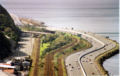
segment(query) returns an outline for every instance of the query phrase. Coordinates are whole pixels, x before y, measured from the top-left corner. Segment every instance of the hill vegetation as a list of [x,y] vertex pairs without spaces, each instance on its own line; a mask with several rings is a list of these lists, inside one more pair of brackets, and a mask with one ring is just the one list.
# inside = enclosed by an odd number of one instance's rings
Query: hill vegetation
[[11,45],[9,40],[14,40],[17,44],[17,42],[19,39],[19,33],[20,35],[19,30],[15,25],[14,22],[7,11],[0,5],[0,59],[2,59],[9,55],[11,52]]

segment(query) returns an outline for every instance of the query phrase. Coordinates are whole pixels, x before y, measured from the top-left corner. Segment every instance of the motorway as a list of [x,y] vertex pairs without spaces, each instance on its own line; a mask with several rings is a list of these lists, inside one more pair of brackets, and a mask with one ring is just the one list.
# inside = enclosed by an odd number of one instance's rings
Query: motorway
[[[109,40],[104,37],[103,37],[99,35],[88,32],[89,33],[83,32],[81,32],[70,30],[57,29],[57,31],[68,32],[74,34],[80,34],[83,36],[81,37],[87,40],[92,44],[92,47],[86,50],[83,50],[79,52],[69,55],[65,60],[65,63],[67,71],[68,76],[94,76],[92,75],[97,76],[102,76],[101,72],[99,71],[97,65],[96,67],[95,61],[94,61],[96,57],[102,53],[104,53],[104,52],[109,50],[115,47],[116,45],[116,44]],[[54,30],[56,29],[51,29]]]
[[[68,76],[91,76],[95,75],[96,76],[100,76],[102,75],[98,69],[98,68],[94,62],[95,58],[100,54],[104,52],[113,48],[114,46],[115,48],[115,44],[114,44],[109,40],[101,36],[90,33],[86,33],[87,35],[86,35],[83,34],[82,38],[86,39],[87,40],[92,44],[92,48],[85,50],[84,50],[80,52],[75,53],[67,57],[65,61],[66,65],[67,65],[71,64],[72,66],[74,68],[71,68],[71,66],[67,66],[67,70]],[[93,36],[91,37],[93,38],[86,36],[89,35],[89,36]],[[77,61],[74,60],[76,59]],[[78,31],[77,33],[79,33]],[[107,43],[107,47],[106,45]]]
[[[115,44],[111,41],[105,38],[106,37],[99,36],[99,35],[88,32],[86,33],[87,32],[82,32],[70,30],[58,29],[54,29],[55,32],[56,31],[69,32],[67,33],[77,34],[75,35],[80,34],[82,35],[80,36],[88,41],[92,44],[92,47],[86,50],[83,50],[79,52],[69,55],[65,60],[65,63],[67,71],[68,76],[92,76],[90,75],[100,76],[102,75],[100,71],[99,72],[98,68],[94,62],[95,58],[100,54],[106,51],[111,49],[117,45]],[[29,52],[25,51],[29,49],[27,49],[23,51],[27,53],[27,54],[31,54],[31,52]],[[53,30],[53,29],[49,28],[51,29],[48,30]],[[30,40],[26,39],[29,41],[32,41]],[[24,46],[23,49],[25,49]]]
[[[92,39],[93,38],[87,37],[84,35],[81,37],[87,40],[92,44],[92,48],[90,48],[86,50],[85,50],[72,54],[71,55],[67,57],[65,61],[66,65],[72,64],[71,65],[71,66],[70,66],[67,66],[67,69],[68,76],[75,76],[73,75],[78,76],[86,76],[87,72],[85,71],[89,71],[87,70],[92,71],[92,69],[90,69],[92,63],[93,65],[93,61],[90,57],[93,55],[89,55],[91,56],[89,57],[85,57],[87,53],[91,52],[97,49],[99,49],[105,46],[103,45],[105,44],[102,44],[98,42],[97,41]],[[86,63],[90,64],[86,66],[85,62]],[[71,67],[72,66],[73,67],[75,68],[71,68]],[[95,70],[94,72],[96,72]]]

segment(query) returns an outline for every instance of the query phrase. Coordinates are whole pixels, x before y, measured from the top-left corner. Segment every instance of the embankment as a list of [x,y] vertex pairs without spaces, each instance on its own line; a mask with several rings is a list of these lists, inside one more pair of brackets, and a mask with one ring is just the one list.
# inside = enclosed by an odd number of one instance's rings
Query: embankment
[[[116,42],[111,40],[112,42],[112,43],[116,44],[116,46],[110,50],[107,51],[101,54],[96,57],[95,62],[97,64],[98,68],[103,75],[108,76],[109,76],[108,72],[104,69],[103,64],[104,61],[109,58],[113,56],[118,53],[119,53],[119,44]],[[110,40],[110,39],[109,38],[109,40]]]

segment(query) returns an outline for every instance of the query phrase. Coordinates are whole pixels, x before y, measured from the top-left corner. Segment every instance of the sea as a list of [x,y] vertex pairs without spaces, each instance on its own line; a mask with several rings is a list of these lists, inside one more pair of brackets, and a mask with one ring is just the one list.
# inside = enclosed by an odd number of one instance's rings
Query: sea
[[48,27],[65,28],[69,29],[74,28],[74,30],[81,30],[93,32],[118,32],[119,27],[118,16],[118,9],[104,9],[100,8],[98,9],[94,8],[94,9],[89,8],[91,9],[84,8],[86,9],[78,8],[58,8],[60,9],[52,8],[41,8],[37,9],[37,8],[35,9],[8,9],[10,13],[12,13],[18,15],[19,17],[23,17],[35,19],[36,20],[45,22],[45,23]]

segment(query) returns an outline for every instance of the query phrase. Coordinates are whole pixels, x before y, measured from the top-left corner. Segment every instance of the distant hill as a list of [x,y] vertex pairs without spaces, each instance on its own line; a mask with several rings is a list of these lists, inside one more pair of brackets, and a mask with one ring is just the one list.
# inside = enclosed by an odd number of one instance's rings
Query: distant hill
[[30,25],[42,27],[46,27],[44,22],[42,22],[28,18],[19,18],[22,24],[26,25]]
[[11,52],[11,45],[9,40],[12,40],[16,42],[16,44],[19,39],[19,29],[15,26],[14,22],[8,12],[0,5],[0,59],[4,58],[10,54]]
[[19,26],[23,25],[20,20],[18,16],[14,14],[9,13],[11,14],[10,15],[14,21],[15,25],[21,25]]
[[34,26],[42,27],[46,27],[44,22],[36,20],[30,18],[18,17],[17,15],[10,13],[10,15],[14,21],[16,25],[23,26],[29,25]]
[[18,32],[19,33],[18,29],[15,25],[14,22],[8,12],[0,5],[0,31],[3,33],[5,33],[3,34],[8,36],[12,39],[16,41],[17,39],[18,41],[18,34],[19,36]]

